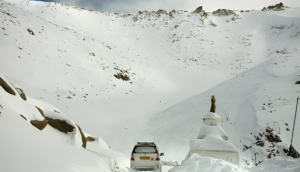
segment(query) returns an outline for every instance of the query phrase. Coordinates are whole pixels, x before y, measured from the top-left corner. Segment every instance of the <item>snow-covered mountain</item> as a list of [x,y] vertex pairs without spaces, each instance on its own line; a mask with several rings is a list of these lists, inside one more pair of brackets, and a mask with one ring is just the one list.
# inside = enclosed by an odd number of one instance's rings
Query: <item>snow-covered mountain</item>
[[[164,160],[183,160],[189,149],[188,140],[197,137],[204,116],[209,109],[209,100],[212,95],[216,96],[217,113],[223,117],[223,126],[233,144],[239,149],[241,157],[240,164],[251,167],[261,162],[257,167],[272,163],[265,162],[268,157],[283,162],[288,160],[282,149],[287,147],[290,139],[296,98],[299,94],[299,86],[294,83],[300,80],[299,74],[300,58],[300,8],[267,9],[263,11],[248,11],[220,10],[213,12],[206,12],[201,7],[192,12],[177,10],[167,12],[163,10],[149,12],[145,11],[134,14],[113,14],[87,10],[57,3],[29,2],[17,0],[0,0],[0,61],[0,74],[5,81],[10,82],[17,88],[21,88],[30,98],[31,109],[41,101],[49,103],[43,110],[57,111],[62,112],[64,118],[77,123],[86,134],[92,136],[101,136],[98,140],[100,145],[105,141],[112,149],[123,152],[128,158],[136,141],[155,141],[165,155]],[[19,114],[13,110],[5,112],[4,106],[0,119],[7,118],[6,125],[1,125],[1,134],[6,136],[9,141],[11,137],[6,131],[14,120],[19,120],[18,125],[28,129],[31,136],[43,137],[42,142],[59,144],[45,136],[47,131],[40,132],[27,121],[26,127]],[[283,140],[277,144],[265,140],[270,133],[265,131],[268,127]],[[93,151],[114,157],[124,157],[119,153],[106,152],[95,145]],[[16,97],[9,102],[4,101],[9,95],[1,97],[0,105],[19,106],[18,102],[14,102]],[[39,146],[21,146],[18,141],[18,137],[13,137],[13,143],[18,143],[15,147],[31,150]],[[95,154],[76,148],[79,156],[89,158]],[[73,163],[81,162],[92,170],[101,167],[86,164],[75,157]],[[257,137],[264,142],[264,147],[257,146]],[[103,158],[106,170],[110,170],[107,159]],[[25,137],[14,129],[14,135]],[[115,162],[127,164],[124,159]],[[295,166],[299,161],[289,160]],[[75,154],[71,145],[70,155]],[[42,153],[42,147],[34,153]],[[8,113],[13,113],[14,117],[8,117]],[[16,152],[14,156],[24,154]],[[285,155],[280,158],[273,155]],[[5,159],[12,163],[12,158]],[[81,145],[75,141],[73,145]],[[25,140],[30,145],[32,141]],[[35,116],[39,115],[36,109]]]

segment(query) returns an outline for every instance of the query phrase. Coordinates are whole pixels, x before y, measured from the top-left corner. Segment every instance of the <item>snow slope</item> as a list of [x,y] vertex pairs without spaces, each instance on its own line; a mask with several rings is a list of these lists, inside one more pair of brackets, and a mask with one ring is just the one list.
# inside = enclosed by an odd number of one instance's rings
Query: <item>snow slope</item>
[[[137,14],[112,14],[86,10],[55,3],[33,2],[28,3],[20,0],[0,1],[0,19],[1,25],[0,36],[0,73],[11,82],[33,98],[48,102],[67,114],[70,119],[80,122],[80,127],[95,136],[101,136],[112,148],[129,156],[136,141],[155,141],[166,155],[165,160],[175,159],[182,160],[188,152],[190,139],[196,138],[202,123],[203,116],[209,109],[209,98],[215,94],[217,101],[217,112],[224,120],[223,126],[231,141],[239,150],[242,156],[241,164],[252,166],[256,163],[267,158],[267,148],[271,143],[266,142],[263,148],[253,145],[256,137],[269,126],[275,129],[284,142],[277,144],[279,152],[289,144],[294,107],[299,88],[294,82],[299,81],[300,17],[299,8],[288,8],[283,11],[253,11],[247,12],[233,11],[238,15],[218,16],[209,13],[207,18],[192,12],[176,10],[172,13],[156,12],[141,12]],[[118,79],[114,75],[122,71],[131,78],[128,82]],[[243,152],[243,145],[253,147]],[[255,152],[259,153],[258,159],[253,161]]]
[[[12,84],[1,75],[0,76],[17,94],[15,95],[10,94],[1,86],[0,93],[0,110],[1,114],[0,127],[0,133],[3,138],[0,145],[0,151],[2,156],[0,158],[1,166],[1,170],[6,171],[81,171],[98,171],[127,170],[129,166],[129,159],[121,153],[110,149],[107,144],[99,137],[95,142],[88,142],[86,150],[82,147],[83,143],[82,139],[81,130],[76,124],[53,106],[49,104],[33,99],[26,94],[27,100],[21,98]],[[49,125],[49,118],[65,121],[69,125],[73,127],[73,130],[65,133]],[[34,127],[31,122],[36,120],[40,121],[44,121],[44,116],[47,117],[48,125],[41,130]],[[37,109],[41,109],[42,113]]]

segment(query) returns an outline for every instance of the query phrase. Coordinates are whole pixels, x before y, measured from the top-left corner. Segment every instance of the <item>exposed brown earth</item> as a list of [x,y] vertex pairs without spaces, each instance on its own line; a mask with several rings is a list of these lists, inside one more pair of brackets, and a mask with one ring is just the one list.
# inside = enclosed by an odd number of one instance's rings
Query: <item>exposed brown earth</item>
[[16,95],[16,92],[3,80],[0,76],[0,84],[7,93],[14,95]]

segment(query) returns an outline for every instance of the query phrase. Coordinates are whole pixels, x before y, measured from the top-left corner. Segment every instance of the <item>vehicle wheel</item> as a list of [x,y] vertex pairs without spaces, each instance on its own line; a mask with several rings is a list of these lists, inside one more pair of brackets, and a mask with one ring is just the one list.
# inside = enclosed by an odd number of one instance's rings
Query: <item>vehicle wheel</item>
[[138,172],[138,170],[130,168],[128,171],[129,172]]
[[162,171],[161,168],[162,167],[154,169],[154,172],[161,172]]

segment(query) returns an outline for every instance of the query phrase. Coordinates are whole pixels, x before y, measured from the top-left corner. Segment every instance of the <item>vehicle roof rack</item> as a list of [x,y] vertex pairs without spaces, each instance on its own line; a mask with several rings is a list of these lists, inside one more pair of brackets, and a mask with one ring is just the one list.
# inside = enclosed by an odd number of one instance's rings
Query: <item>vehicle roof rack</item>
[[154,144],[154,142],[137,142],[137,144]]

